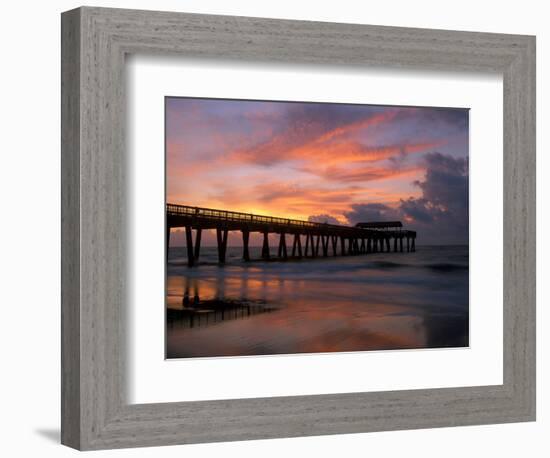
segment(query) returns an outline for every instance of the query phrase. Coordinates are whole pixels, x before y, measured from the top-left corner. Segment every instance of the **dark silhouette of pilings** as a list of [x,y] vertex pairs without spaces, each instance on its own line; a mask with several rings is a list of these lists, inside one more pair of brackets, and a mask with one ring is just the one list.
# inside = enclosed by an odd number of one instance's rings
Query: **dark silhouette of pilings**
[[269,260],[270,256],[269,241],[269,236],[268,238],[269,233],[267,231],[263,232],[263,240],[262,253],[261,255],[264,260]]
[[292,257],[296,257],[301,258],[302,256],[302,251],[301,238],[299,234],[295,234],[294,237],[292,252]]
[[194,265],[193,240],[192,242],[192,230],[191,226],[187,225],[189,226],[185,226],[186,242],[187,251],[188,257],[188,266],[191,267]]
[[317,235],[316,240],[315,248],[315,252],[314,256],[317,257],[319,255],[319,251],[320,235]]
[[[228,230],[226,229],[217,228],[216,231],[217,240],[218,248],[218,259],[221,264],[225,263],[226,257],[227,240],[228,236]],[[186,242],[188,243],[192,242],[189,237]],[[192,261],[190,259],[189,264],[192,265]],[[188,253],[190,251],[188,247]]]
[[196,231],[196,236],[194,250],[194,260],[195,262],[199,260],[200,252],[202,229],[198,228]]
[[250,233],[247,229],[242,231],[243,245],[243,260],[246,261],[250,261],[249,248],[249,237]]
[[278,257],[283,259],[287,259],[287,249],[286,244],[285,233],[281,233],[280,235],[280,239],[278,251]]
[[[172,228],[184,228],[185,234],[188,266],[192,267],[197,263],[200,257],[201,242],[203,230],[216,230],[216,235],[219,263],[224,264],[226,260],[228,237],[229,231],[239,231],[242,235],[242,257],[244,261],[251,261],[249,242],[251,232],[261,233],[263,237],[261,258],[265,260],[277,259],[282,261],[292,259],[358,255],[391,252],[391,242],[393,238],[393,252],[404,252],[404,237],[407,252],[414,252],[416,232],[401,229],[401,222],[381,223],[360,223],[355,227],[286,219],[218,210],[168,204],[166,216],[166,255],[168,256]],[[269,234],[279,235],[277,256],[273,258],[270,249]],[[290,254],[287,245],[287,238],[292,239],[292,248]]]

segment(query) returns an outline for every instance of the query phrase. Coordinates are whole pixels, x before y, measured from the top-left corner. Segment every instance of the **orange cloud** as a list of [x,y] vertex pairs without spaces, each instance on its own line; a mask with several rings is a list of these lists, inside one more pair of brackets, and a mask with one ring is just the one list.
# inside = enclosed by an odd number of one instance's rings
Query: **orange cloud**
[[424,168],[416,166],[400,168],[364,166],[354,167],[343,167],[332,166],[323,168],[302,168],[301,170],[321,177],[327,180],[331,180],[341,182],[367,182],[379,180],[393,179],[399,177],[410,176],[417,175],[424,171]]
[[331,143],[326,145],[314,146],[309,145],[295,149],[292,154],[295,159],[307,159],[317,165],[322,165],[326,166],[330,165],[347,164],[353,162],[376,162],[395,157],[425,151],[440,146],[444,142],[425,142],[406,144],[387,145],[377,146],[368,146],[355,142],[350,141],[339,143]]

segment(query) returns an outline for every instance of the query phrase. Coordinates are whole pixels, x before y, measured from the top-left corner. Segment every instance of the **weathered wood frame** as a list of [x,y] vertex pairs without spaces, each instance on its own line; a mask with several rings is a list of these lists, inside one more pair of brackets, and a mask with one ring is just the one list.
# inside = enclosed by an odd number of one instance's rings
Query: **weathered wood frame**
[[[535,37],[525,36],[280,20],[82,7],[62,14],[62,443],[78,449],[96,449],[299,436],[526,421],[535,419]],[[504,82],[504,385],[454,388],[137,405],[126,403],[125,343],[126,265],[125,217],[126,213],[125,88],[125,55],[129,53],[159,53],[216,58],[345,65],[376,65],[426,69],[461,70],[503,73]]]

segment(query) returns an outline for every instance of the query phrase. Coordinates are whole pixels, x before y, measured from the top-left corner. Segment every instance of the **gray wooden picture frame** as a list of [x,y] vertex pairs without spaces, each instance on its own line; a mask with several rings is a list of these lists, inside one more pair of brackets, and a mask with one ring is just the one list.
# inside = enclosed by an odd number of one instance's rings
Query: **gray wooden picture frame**
[[[62,443],[80,450],[332,434],[479,424],[530,421],[535,419],[535,37],[527,36],[328,23],[85,7],[62,13]],[[264,398],[153,404],[129,404],[126,399],[125,340],[126,274],[126,245],[125,55],[147,53],[215,58],[362,66],[368,65],[455,71],[497,72],[503,75],[504,96],[504,298],[503,385]]]

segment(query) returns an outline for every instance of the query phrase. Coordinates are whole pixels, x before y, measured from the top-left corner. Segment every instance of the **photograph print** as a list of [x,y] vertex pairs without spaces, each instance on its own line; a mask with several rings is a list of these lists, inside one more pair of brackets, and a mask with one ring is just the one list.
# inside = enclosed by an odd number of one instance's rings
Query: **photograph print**
[[165,323],[167,359],[465,347],[469,347],[469,109],[453,107],[424,107],[307,102],[165,97],[166,210]]

